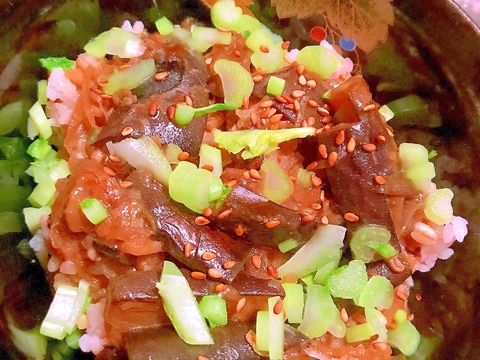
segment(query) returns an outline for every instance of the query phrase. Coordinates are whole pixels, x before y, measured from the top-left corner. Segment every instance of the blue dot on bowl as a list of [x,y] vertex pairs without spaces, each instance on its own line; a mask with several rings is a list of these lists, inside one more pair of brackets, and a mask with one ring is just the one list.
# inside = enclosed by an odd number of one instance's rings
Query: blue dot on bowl
[[355,41],[353,39],[349,39],[342,37],[340,40],[339,44],[342,49],[346,51],[351,51],[355,49],[356,45]]

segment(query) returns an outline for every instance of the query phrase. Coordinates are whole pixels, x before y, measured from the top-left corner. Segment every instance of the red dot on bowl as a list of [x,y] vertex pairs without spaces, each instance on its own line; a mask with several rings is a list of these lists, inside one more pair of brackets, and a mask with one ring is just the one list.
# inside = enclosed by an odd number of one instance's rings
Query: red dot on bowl
[[326,39],[327,35],[326,29],[324,27],[318,26],[314,26],[310,31],[310,36],[312,39],[313,40],[317,42],[320,42]]

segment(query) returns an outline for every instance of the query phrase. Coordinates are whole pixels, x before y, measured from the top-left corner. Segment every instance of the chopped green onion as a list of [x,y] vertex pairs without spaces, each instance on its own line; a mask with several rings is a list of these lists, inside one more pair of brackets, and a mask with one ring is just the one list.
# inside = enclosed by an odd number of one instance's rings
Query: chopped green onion
[[182,104],[177,105],[174,116],[175,121],[180,125],[186,125],[192,121],[194,117],[202,116],[206,114],[224,110],[234,110],[235,108],[233,106],[221,103],[216,103],[207,106],[198,108],[194,108],[188,105]]
[[294,184],[286,172],[274,160],[266,159],[260,167],[260,171],[262,186],[261,192],[263,196],[276,203],[281,204],[294,192]]
[[254,85],[250,72],[243,67],[240,63],[224,59],[219,59],[214,64],[214,70],[220,77],[222,84],[224,96],[224,103],[233,107],[238,108],[243,105],[243,99],[248,96],[249,97],[253,91]]
[[389,105],[383,104],[379,109],[380,114],[382,114],[387,122],[392,119],[395,115],[395,113],[387,106]]
[[27,152],[30,156],[36,159],[41,160],[46,157],[48,153],[52,150],[52,148],[47,139],[43,139],[39,138],[34,141],[33,141],[29,147],[28,146]]
[[303,127],[299,128],[295,128],[272,130],[253,129],[253,130],[222,131],[215,129],[213,133],[215,140],[220,147],[234,154],[242,152],[242,159],[250,159],[258,156],[265,155],[277,149],[279,144],[286,141],[298,138],[303,138],[315,135],[315,128],[311,127]]
[[125,70],[118,71],[114,73],[108,78],[108,82],[102,86],[104,92],[111,95],[118,90],[130,90],[135,88],[139,86],[145,80],[155,74],[156,68],[155,61],[152,59],[147,59],[139,62],[133,65]]
[[290,324],[296,324],[301,322],[303,317],[303,312],[305,301],[303,288],[303,284],[291,283],[282,283],[282,286],[285,292],[285,297],[283,301],[283,308],[285,312],[286,318]]
[[83,213],[91,223],[96,225],[108,218],[108,211],[101,201],[95,198],[87,198],[80,202],[80,207]]
[[285,80],[276,76],[271,75],[268,81],[266,90],[267,94],[274,95],[281,95],[283,92],[285,85]]
[[374,241],[369,241],[365,244],[369,247],[370,247],[375,250],[375,252],[379,254],[382,258],[387,259],[392,257],[398,254],[398,251],[389,243],[385,243]]
[[162,35],[168,35],[172,33],[174,28],[174,27],[173,23],[166,17],[164,16],[155,21],[155,25],[158,32]]
[[295,274],[299,277],[312,273],[326,264],[339,261],[341,257],[342,253],[341,249],[343,245],[343,240],[346,232],[346,228],[336,225],[329,225],[318,227],[310,239],[288,260],[277,269],[280,278],[290,274]]
[[433,192],[429,194],[426,198],[424,206],[424,212],[426,217],[431,221],[439,225],[444,225],[452,218],[453,214],[453,210],[451,202],[454,195],[452,191],[447,188],[442,189],[437,189]]
[[213,344],[213,340],[206,322],[200,311],[199,306],[191,289],[188,282],[182,273],[175,264],[169,261],[164,261],[162,273],[159,281],[156,285],[159,293],[162,298],[165,310],[180,338],[188,344],[195,345],[206,345]]
[[365,263],[360,260],[352,260],[347,264],[333,271],[326,281],[326,286],[334,297],[345,299],[352,299],[356,302],[367,284],[368,280]]
[[65,57],[49,57],[47,58],[43,58],[39,59],[40,63],[43,67],[49,71],[51,71],[56,68],[60,68],[64,70],[68,69],[74,66],[76,62]]
[[53,203],[54,199],[54,195],[56,190],[55,186],[56,180],[49,178],[45,179],[34,188],[32,192],[28,198],[28,200],[32,206],[39,207],[49,206]]
[[228,317],[226,305],[226,301],[218,295],[214,294],[202,297],[199,303],[199,308],[201,313],[207,320],[210,326],[211,327],[227,325]]

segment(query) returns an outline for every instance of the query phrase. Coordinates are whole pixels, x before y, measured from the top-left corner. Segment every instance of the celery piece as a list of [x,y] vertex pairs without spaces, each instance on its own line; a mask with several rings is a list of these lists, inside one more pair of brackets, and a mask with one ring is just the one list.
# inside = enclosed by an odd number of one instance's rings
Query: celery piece
[[262,25],[251,32],[245,41],[245,45],[251,50],[255,53],[259,52],[261,47],[267,46],[270,50],[277,43],[281,45],[282,41],[281,37],[273,33],[270,29],[263,25]]
[[318,227],[310,239],[288,260],[278,268],[278,273],[281,278],[289,274],[295,274],[300,277],[313,272],[325,265],[332,262],[341,260],[343,241],[346,232],[346,228],[336,225],[329,224],[329,225]]
[[162,35],[168,35],[172,33],[174,26],[173,24],[167,17],[163,16],[155,21],[155,25],[158,32]]
[[395,114],[389,107],[388,105],[384,104],[379,109],[379,113],[383,115],[383,116],[387,122],[393,118],[394,118]]
[[[48,216],[51,212],[51,208],[47,206],[38,208],[34,207],[27,207],[23,208],[23,215],[25,223],[27,227],[31,234],[35,234],[39,230],[41,226],[41,218],[44,216]],[[36,251],[36,249],[33,250]]]
[[47,94],[47,85],[48,83],[46,79],[42,79],[37,82],[37,96],[38,102],[42,105],[46,105],[48,101]]
[[368,245],[373,242],[378,243],[388,244],[391,238],[391,234],[389,230],[382,226],[372,225],[364,225],[355,230],[351,238],[350,245],[351,249],[355,258],[360,260],[366,263],[368,263],[376,259],[376,252],[374,247]]
[[210,171],[198,168],[192,163],[185,161],[180,161],[170,176],[168,185],[171,198],[176,201],[182,203],[190,209],[196,212],[201,213],[204,208],[209,207],[211,201],[217,200],[224,194],[224,188],[223,184],[219,178],[214,176]]
[[275,296],[268,299],[269,327],[269,359],[274,360],[278,360],[283,359],[284,349],[284,339],[285,335],[284,330],[284,316],[283,307],[279,312],[277,309],[277,302],[282,301],[279,296]]
[[328,278],[326,282],[326,286],[334,297],[346,299],[353,299],[356,301],[361,294],[368,282],[368,278],[365,264],[360,260],[352,260],[347,264],[333,271]]
[[299,331],[310,338],[320,337],[328,331],[329,332],[336,337],[343,338],[346,332],[346,325],[341,319],[340,314],[327,288],[321,285],[315,284],[311,284],[306,287],[307,295],[304,311],[303,319],[298,328]]
[[310,273],[305,275],[301,277],[300,276],[300,281],[307,286],[313,284],[314,284],[314,273]]
[[32,127],[34,132],[37,132],[41,138],[48,139],[53,133],[48,119],[41,105],[38,101],[27,111],[29,115],[28,120]]
[[242,106],[244,97],[251,95],[254,85],[250,72],[243,67],[240,63],[224,59],[219,59],[214,64],[214,70],[220,77],[222,84],[224,96],[224,103],[232,106],[236,108]]
[[253,65],[258,69],[268,72],[274,72],[284,67],[288,64],[285,59],[285,55],[287,54],[287,50],[283,48],[282,43],[278,42],[270,46],[268,52],[265,52],[258,50],[251,55],[251,60]]
[[367,322],[371,325],[375,332],[378,336],[378,340],[385,342],[387,341],[387,326],[386,328],[388,322],[386,318],[383,313],[376,309],[367,307],[365,309],[365,315]]
[[204,52],[214,44],[222,44],[227,45],[231,43],[232,37],[231,32],[220,31],[215,28],[208,27],[202,26],[194,26],[192,29],[192,41],[196,42],[200,42],[207,45],[202,49],[197,49],[201,52]]
[[266,159],[260,167],[260,171],[262,186],[261,192],[263,196],[276,203],[281,204],[294,192],[294,184],[286,172],[274,160]]
[[349,327],[347,327],[346,330],[345,338],[348,343],[352,343],[357,342],[368,340],[374,335],[376,334],[376,333],[372,326],[368,323],[363,323],[361,324],[356,325]]
[[37,207],[49,206],[53,203],[55,191],[56,190],[55,185],[56,181],[50,178],[48,178],[37,184],[28,198],[28,200],[32,206]]
[[405,169],[405,173],[406,177],[414,181],[420,179],[426,179],[430,180],[435,177],[435,171],[434,164],[428,161],[425,162],[413,164]]
[[138,34],[116,27],[114,27],[109,30],[100,34],[85,45],[84,49],[87,54],[99,58],[103,57],[106,55],[116,55],[122,58],[132,58],[140,56],[143,54],[146,48]]
[[391,307],[393,302],[394,296],[394,291],[393,286],[387,278],[383,276],[372,276],[368,281],[361,293],[358,300],[358,305],[366,308],[368,307],[380,309],[387,309]]
[[83,334],[83,333],[80,329],[76,328],[76,329],[66,336],[64,340],[67,346],[71,349],[75,350],[80,348],[79,342],[80,338]]
[[35,159],[39,159],[40,160],[46,157],[48,153],[52,150],[52,148],[47,139],[43,139],[39,138],[34,141],[31,144],[28,148],[27,151],[28,154]]
[[319,268],[315,273],[313,277],[313,282],[317,284],[320,284],[325,285],[325,283],[328,278],[333,271],[338,268],[339,263],[339,259],[334,259],[336,260],[327,263]]
[[[401,351],[404,355],[409,356],[413,355],[417,350],[419,346],[421,339],[420,334],[416,328],[409,320],[405,319],[401,319],[400,321],[396,321],[396,325],[395,329],[389,330],[387,336],[387,340],[388,344],[397,349]],[[397,314],[400,311],[405,311],[401,310],[397,310]]]
[[88,198],[81,201],[79,205],[83,213],[92,224],[96,225],[108,218],[108,211],[101,201],[95,198]]
[[242,158],[247,160],[259,156],[268,154],[276,149],[280,143],[297,138],[303,138],[315,135],[315,128],[311,127],[302,127],[300,128],[295,128],[272,130],[263,130],[259,129],[230,131],[222,131],[215,129],[213,133],[215,140],[220,147],[234,154],[242,152]]
[[303,284],[291,283],[282,283],[282,286],[285,292],[285,296],[283,302],[283,308],[285,312],[286,318],[290,324],[299,324],[302,320],[305,301],[303,288]]
[[168,185],[169,178],[172,172],[171,165],[163,152],[155,142],[149,136],[142,136],[138,139],[132,138],[127,138],[116,143],[108,142],[106,145],[110,153],[123,159],[132,166],[137,169],[141,169],[149,171],[158,181],[164,185]]
[[145,80],[155,74],[156,68],[155,61],[152,59],[147,59],[139,62],[133,65],[126,70],[118,71],[114,73],[108,78],[108,82],[102,86],[103,90],[106,94],[112,94],[118,90],[124,89],[129,90],[133,89],[137,87]]
[[444,225],[452,218],[453,214],[453,210],[451,202],[453,198],[454,194],[450,189],[446,188],[442,189],[437,189],[426,197],[424,205],[424,212],[426,217],[431,221],[439,225]]
[[166,146],[164,150],[164,154],[167,160],[170,164],[179,164],[177,163],[181,160],[178,160],[178,156],[182,153],[182,150],[178,145],[171,143]]
[[414,143],[403,143],[399,145],[399,155],[401,163],[404,169],[406,169],[416,164],[420,163],[424,163],[428,162],[428,150],[422,145]]
[[66,327],[69,322],[72,321],[71,314],[76,302],[77,294],[77,288],[69,285],[61,284],[56,291],[52,303],[51,303],[46,316],[41,325],[40,330],[41,334],[55,339],[62,340],[67,334]]
[[334,73],[338,66],[339,61],[334,53],[328,49],[321,45],[313,45],[305,47],[298,52],[296,59],[298,63],[304,65],[306,70],[314,72],[320,76],[325,79],[329,77]]
[[10,211],[5,212],[0,212],[0,235],[11,233],[19,233],[23,231],[23,222],[18,212]]
[[392,257],[398,254],[398,251],[389,243],[384,243],[373,241],[369,241],[365,244],[369,247],[375,250],[375,252],[379,254],[382,258],[387,259]]
[[205,143],[201,145],[199,152],[199,168],[206,166],[212,167],[212,174],[219,178],[223,171],[222,155],[220,149],[214,147]]
[[283,92],[285,85],[285,80],[276,76],[271,75],[268,81],[266,90],[267,94],[274,95],[281,95]]
[[17,349],[29,359],[40,360],[45,358],[47,353],[47,339],[45,335],[40,334],[40,329],[38,326],[28,330],[21,330],[15,323],[15,321],[8,311],[4,311],[7,322],[10,338]]
[[26,100],[19,100],[8,104],[0,108],[0,135],[5,135],[10,133],[14,130],[19,127],[27,120],[28,114],[28,105]]
[[71,312],[69,320],[65,325],[65,330],[67,334],[72,334],[77,327],[77,323],[79,318],[84,311],[84,306],[87,301],[89,297],[89,283],[84,280],[80,280],[78,285],[76,288],[76,296],[75,301],[71,309]]
[[312,186],[311,176],[315,174],[313,173],[315,172],[309,171],[303,168],[299,168],[297,172],[296,179],[296,183],[297,183],[307,188],[311,188]]
[[291,239],[287,239],[279,243],[278,246],[279,250],[283,253],[285,253],[296,248],[299,244],[298,243],[295,239],[289,238]]
[[269,348],[270,327],[269,324],[269,310],[262,310],[257,312],[256,319],[256,347],[258,351],[264,352],[268,352]]
[[188,282],[182,273],[175,264],[169,261],[164,261],[162,273],[159,281],[156,286],[163,301],[164,308],[174,327],[180,338],[188,344],[193,345],[204,345],[213,344],[213,340],[206,322],[199,309],[199,306],[191,289]]
[[216,1],[210,10],[211,20],[214,26],[218,28],[222,28],[236,31],[235,28],[240,25],[241,19],[243,14],[242,9],[236,6],[234,0],[222,0],[220,1]]
[[47,58],[43,58],[39,59],[39,61],[42,66],[43,67],[49,71],[51,71],[55,68],[60,68],[64,70],[68,69],[74,66],[76,62],[65,57],[49,57]]
[[226,325],[228,321],[228,317],[226,305],[226,301],[218,295],[215,294],[203,296],[199,303],[199,307],[200,311],[204,318],[206,318],[210,326],[210,327],[221,326]]
[[175,26],[173,30],[172,35],[177,38],[189,47],[200,53],[202,53],[211,46],[211,44],[205,41],[199,40],[194,40],[192,37],[192,33],[191,31],[178,26]]

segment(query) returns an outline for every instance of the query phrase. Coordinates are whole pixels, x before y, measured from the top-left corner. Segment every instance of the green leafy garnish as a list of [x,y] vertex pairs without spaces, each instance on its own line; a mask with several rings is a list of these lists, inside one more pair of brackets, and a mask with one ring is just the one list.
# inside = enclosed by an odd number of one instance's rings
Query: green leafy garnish
[[43,67],[49,71],[51,71],[56,68],[61,68],[64,70],[66,70],[74,66],[75,62],[74,60],[71,60],[65,57],[49,57],[47,58],[43,58],[39,59],[40,63]]

